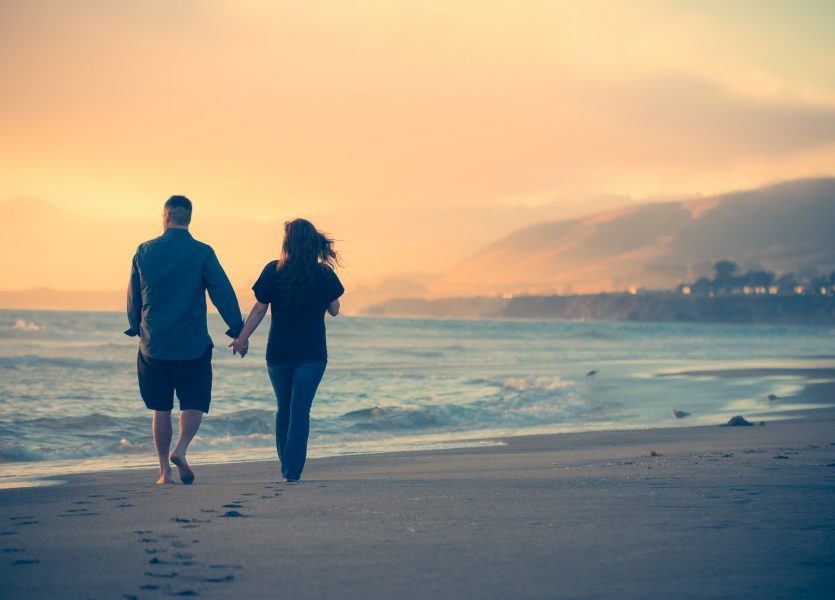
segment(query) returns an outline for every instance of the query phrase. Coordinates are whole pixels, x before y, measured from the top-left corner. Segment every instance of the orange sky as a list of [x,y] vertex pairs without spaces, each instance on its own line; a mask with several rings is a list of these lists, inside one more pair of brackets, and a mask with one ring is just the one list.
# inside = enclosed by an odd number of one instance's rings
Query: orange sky
[[194,232],[216,247],[234,282],[247,285],[274,251],[281,221],[305,215],[341,240],[349,266],[344,275],[349,285],[373,283],[392,273],[437,273],[513,228],[539,220],[572,216],[638,200],[706,194],[800,176],[833,174],[835,162],[835,44],[828,26],[835,21],[835,7],[826,1],[641,2],[467,1],[145,1],[141,2],[6,0],[0,4],[0,217],[0,290],[34,287],[113,289],[123,286],[130,256],[137,243],[157,233],[161,203],[172,193],[188,194],[196,205]]

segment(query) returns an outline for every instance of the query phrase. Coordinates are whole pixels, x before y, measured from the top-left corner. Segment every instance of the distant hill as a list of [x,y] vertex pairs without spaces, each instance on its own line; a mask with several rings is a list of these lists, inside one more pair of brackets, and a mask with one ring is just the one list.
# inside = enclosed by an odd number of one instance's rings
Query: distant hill
[[762,268],[777,272],[812,270],[831,271],[835,266],[835,177],[789,181],[760,189],[730,193],[709,198],[633,206],[576,219],[538,224],[518,230],[469,257],[447,273],[429,289],[433,296],[467,296],[509,293],[561,294],[594,293],[635,288],[668,289],[683,281],[691,281],[699,276],[709,274],[714,263],[723,259],[733,260],[745,269]]

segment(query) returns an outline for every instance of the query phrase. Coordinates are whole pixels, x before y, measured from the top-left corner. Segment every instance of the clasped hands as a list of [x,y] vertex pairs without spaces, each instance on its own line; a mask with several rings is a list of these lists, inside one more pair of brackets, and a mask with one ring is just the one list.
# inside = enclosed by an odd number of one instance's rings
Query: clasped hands
[[233,354],[234,355],[239,353],[242,359],[248,353],[248,349],[249,343],[248,339],[242,340],[240,338],[236,338],[230,343],[228,347],[232,348]]

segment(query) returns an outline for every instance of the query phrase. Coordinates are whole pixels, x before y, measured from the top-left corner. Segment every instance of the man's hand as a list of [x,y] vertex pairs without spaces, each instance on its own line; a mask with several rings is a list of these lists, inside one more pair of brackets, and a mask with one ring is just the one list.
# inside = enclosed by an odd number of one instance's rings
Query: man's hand
[[234,339],[229,345],[233,352],[233,355],[240,354],[241,358],[245,357],[248,352],[248,348],[249,342],[246,340]]

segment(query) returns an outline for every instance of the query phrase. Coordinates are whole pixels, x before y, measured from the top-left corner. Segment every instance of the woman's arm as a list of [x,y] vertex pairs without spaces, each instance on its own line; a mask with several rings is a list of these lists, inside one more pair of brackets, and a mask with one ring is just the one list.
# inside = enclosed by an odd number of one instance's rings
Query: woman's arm
[[248,351],[248,342],[249,338],[255,330],[260,324],[267,312],[268,306],[269,305],[256,301],[252,308],[238,337],[229,345],[233,350],[233,354],[240,353],[243,358]]
[[340,306],[340,302],[338,298],[329,304],[327,308],[327,312],[331,315],[335,317],[339,314]]

